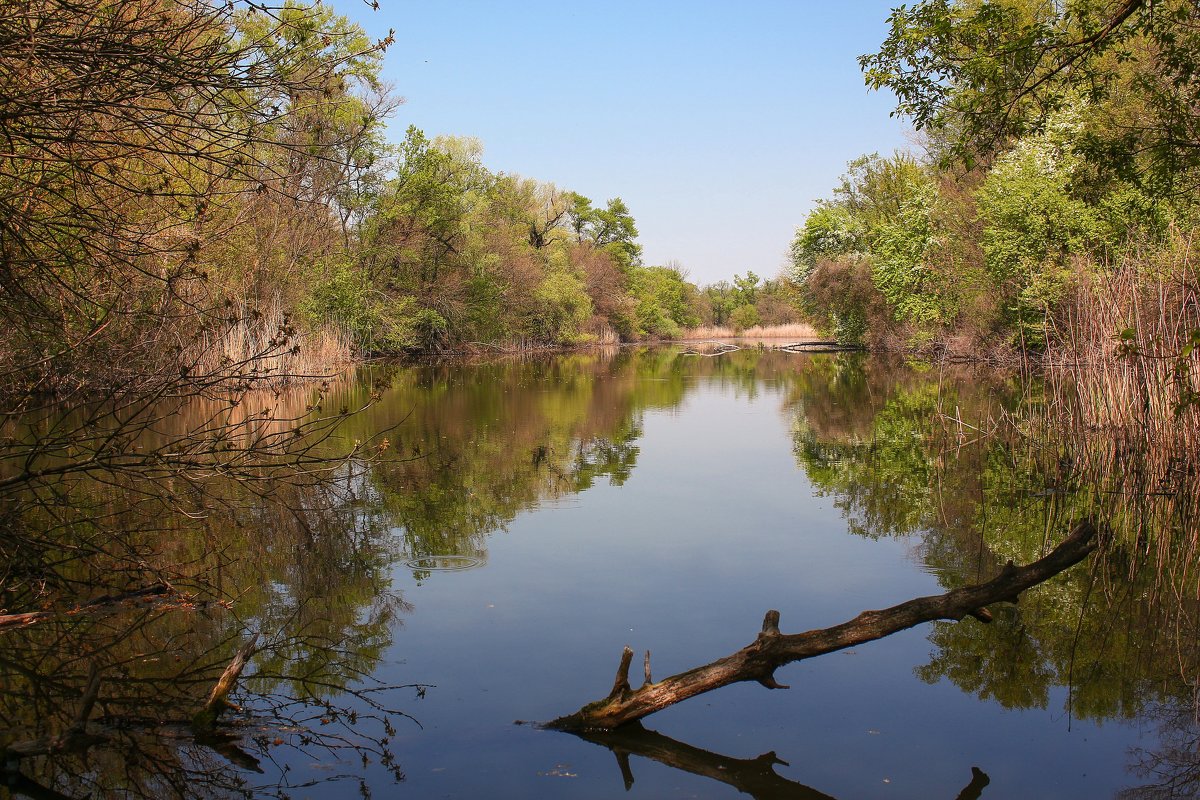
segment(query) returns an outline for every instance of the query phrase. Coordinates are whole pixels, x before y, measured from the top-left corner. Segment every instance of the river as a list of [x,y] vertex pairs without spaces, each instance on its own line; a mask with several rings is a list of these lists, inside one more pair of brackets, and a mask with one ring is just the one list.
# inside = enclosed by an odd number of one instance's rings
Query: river
[[[797,354],[748,349],[716,355],[671,347],[617,350],[410,367],[372,366],[330,384],[274,399],[296,412],[369,406],[344,420],[320,446],[331,455],[359,442],[356,457],[303,480],[173,485],[140,512],[127,482],[80,489],[71,507],[138,530],[118,556],[177,565],[184,597],[0,632],[0,747],[62,733],[71,726],[89,681],[103,675],[89,730],[103,739],[83,750],[25,759],[8,780],[17,796],[228,796],[473,798],[598,797],[1024,798],[1193,797],[1200,791],[1195,578],[1163,569],[1152,523],[1130,526],[1130,501],[1087,472],[1075,454],[1010,415],[1039,390],[1018,375],[907,364],[856,354]],[[752,642],[767,609],[779,609],[785,633],[825,627],[871,609],[985,580],[1010,558],[1021,564],[1042,555],[1084,513],[1121,521],[1109,551],[994,611],[995,622],[937,623],[780,669],[786,692],[743,683],[691,699],[645,719],[649,733],[600,743],[535,726],[608,694],[623,646],[649,652],[656,679],[708,662]],[[238,645],[257,632],[263,646],[243,676],[218,742],[197,740],[184,725]],[[49,520],[69,516],[65,494],[38,511]],[[172,424],[192,428],[208,411],[182,408]],[[9,592],[10,611],[33,595]]]

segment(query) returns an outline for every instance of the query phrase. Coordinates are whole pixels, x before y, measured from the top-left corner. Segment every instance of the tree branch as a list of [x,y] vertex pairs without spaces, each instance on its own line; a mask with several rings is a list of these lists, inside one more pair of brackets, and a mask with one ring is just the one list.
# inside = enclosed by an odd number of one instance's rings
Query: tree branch
[[968,615],[985,622],[990,616],[985,606],[998,602],[1015,602],[1020,593],[1045,581],[1085,559],[1097,547],[1095,526],[1086,519],[1076,524],[1068,538],[1040,560],[1017,568],[1010,561],[992,581],[953,590],[940,595],[917,598],[886,609],[866,611],[839,625],[796,634],[783,635],[778,630],[779,612],[768,611],[756,640],[739,651],[718,660],[631,691],[627,678],[633,651],[626,647],[612,692],[606,697],[545,725],[549,728],[571,731],[612,730],[697,695],[737,682],[756,681],[769,688],[788,688],[774,681],[774,671],[783,665],[872,641],[931,620],[961,620]]
[[193,729],[200,735],[213,732],[217,719],[224,710],[232,706],[227,698],[236,686],[237,681],[252,655],[256,651],[259,635],[256,633],[241,646],[212,689],[203,708],[195,714],[192,720]]
[[9,614],[0,614],[0,631],[10,628],[24,627],[59,616],[74,616],[86,613],[92,613],[122,605],[131,600],[167,595],[173,591],[171,587],[163,582],[148,587],[112,595],[106,595],[69,610],[57,611],[52,610]]

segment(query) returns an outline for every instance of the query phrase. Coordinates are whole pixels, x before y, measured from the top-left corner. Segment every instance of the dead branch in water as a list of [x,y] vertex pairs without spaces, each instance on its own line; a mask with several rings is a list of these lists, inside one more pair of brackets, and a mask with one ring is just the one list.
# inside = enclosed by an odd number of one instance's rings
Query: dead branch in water
[[163,596],[173,591],[171,587],[163,582],[153,586],[98,598],[68,611],[46,611],[28,612],[0,615],[0,630],[23,627],[61,615],[69,616],[100,611],[118,607],[131,600]]
[[198,734],[211,733],[221,713],[227,708],[233,707],[227,698],[235,687],[237,681],[252,655],[256,650],[259,636],[256,632],[246,643],[241,646],[212,689],[204,706],[192,719],[193,728]]
[[795,634],[780,634],[778,610],[768,611],[755,641],[731,655],[653,684],[648,680],[636,691],[631,689],[628,675],[634,652],[625,647],[611,692],[604,698],[586,705],[572,714],[550,721],[545,727],[567,731],[612,730],[697,695],[737,682],[756,681],[769,688],[788,688],[774,680],[775,670],[786,664],[862,644],[929,621],[942,620],[961,621],[966,615],[988,623],[992,616],[985,606],[998,602],[1016,602],[1020,593],[1045,581],[1083,560],[1097,547],[1095,526],[1087,519],[1075,524],[1071,534],[1048,555],[1020,568],[1010,561],[995,578],[985,583],[955,589],[940,595],[917,598],[886,609],[866,611],[841,625]]

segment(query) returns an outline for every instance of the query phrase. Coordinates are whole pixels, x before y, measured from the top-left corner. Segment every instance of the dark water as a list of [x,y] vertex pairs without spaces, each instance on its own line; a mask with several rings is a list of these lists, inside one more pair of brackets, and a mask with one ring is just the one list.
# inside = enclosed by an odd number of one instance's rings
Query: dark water
[[[68,729],[95,663],[105,677],[90,729],[107,738],[83,751],[24,759],[9,781],[30,797],[49,789],[64,795],[374,797],[658,797],[1015,798],[1192,797],[1200,790],[1196,697],[1195,586],[1137,566],[1144,538],[1083,565],[996,612],[996,622],[929,625],[779,670],[788,692],[736,684],[648,717],[651,733],[604,745],[514,722],[550,720],[608,693],[622,646],[651,651],[656,678],[711,661],[752,641],[766,609],[780,609],[785,633],[832,625],[860,612],[989,578],[1005,560],[1030,561],[1065,534],[1075,514],[1114,513],[1112,497],[1089,486],[1056,444],[1000,433],[994,422],[1030,390],[1016,378],[975,371],[945,372],[853,356],[740,351],[711,358],[666,350],[625,351],[477,364],[370,370],[318,400],[325,407],[354,407],[382,386],[380,401],[342,425],[328,449],[358,438],[376,458],[266,492],[241,485],[190,500],[191,514],[139,516],[99,489],[91,500],[153,532],[143,557],[195,564],[194,585],[220,592],[230,606],[165,604],[0,633],[1,747]],[[183,723],[248,632],[261,632],[265,643],[236,696],[244,711],[226,716],[233,744],[196,741]]]

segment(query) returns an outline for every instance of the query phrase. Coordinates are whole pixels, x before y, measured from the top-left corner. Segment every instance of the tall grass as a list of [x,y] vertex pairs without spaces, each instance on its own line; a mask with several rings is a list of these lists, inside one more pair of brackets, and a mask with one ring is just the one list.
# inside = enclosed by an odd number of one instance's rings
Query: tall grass
[[680,337],[680,341],[693,341],[711,339],[740,338],[751,339],[787,339],[798,340],[819,338],[816,329],[805,323],[792,323],[770,326],[754,326],[740,331],[724,326],[702,326],[684,330]]
[[1194,435],[1200,423],[1199,409],[1193,399],[1198,353],[1188,349],[1195,332],[1200,330],[1200,277],[1190,237],[1179,235],[1166,246],[1129,255],[1114,271],[1090,270],[1076,282],[1060,319],[1053,321],[1044,363],[1048,371],[1076,387],[1074,392],[1057,398],[1066,417],[1091,428],[1140,429],[1150,439],[1168,438],[1185,431]]
[[1075,473],[1114,498],[1114,521],[1148,549],[1154,545],[1143,537],[1148,528],[1175,531],[1176,536],[1160,537],[1151,553],[1165,570],[1182,559],[1191,563],[1200,555],[1200,464],[1200,404],[1195,393],[1200,353],[1191,347],[1200,328],[1200,274],[1191,236],[1176,233],[1164,244],[1135,251],[1114,268],[1082,268],[1060,315],[1052,324],[1044,359],[1046,386],[1046,424],[1063,439]]
[[277,301],[265,310],[243,309],[226,324],[215,330],[206,330],[184,349],[186,361],[195,377],[210,379],[227,379],[233,382],[272,386],[327,377],[337,373],[357,357],[351,334],[333,323],[308,330],[295,326]]

